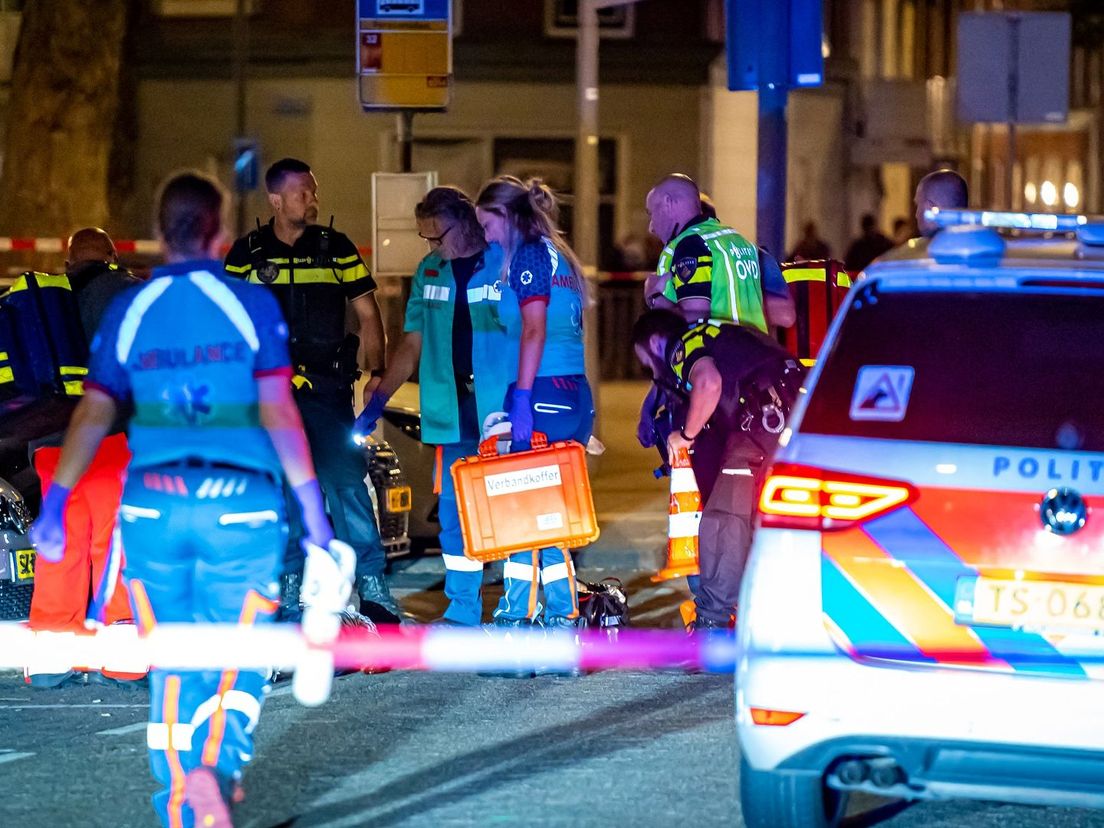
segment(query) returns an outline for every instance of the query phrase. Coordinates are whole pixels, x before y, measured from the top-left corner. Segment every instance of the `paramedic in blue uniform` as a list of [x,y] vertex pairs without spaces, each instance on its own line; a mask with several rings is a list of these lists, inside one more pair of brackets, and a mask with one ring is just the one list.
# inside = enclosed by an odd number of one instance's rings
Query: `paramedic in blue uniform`
[[[583,323],[586,289],[581,265],[557,226],[558,208],[554,193],[537,178],[526,182],[505,175],[484,186],[475,205],[488,242],[501,246],[504,252],[502,270],[503,290],[498,312],[511,342],[506,357],[511,380],[504,403],[512,428],[512,450],[528,449],[534,431],[544,432],[550,441],[571,439],[586,445],[591,433],[594,416],[592,392],[585,376]],[[579,608],[571,553],[554,548],[512,554],[504,567],[505,593],[494,613],[496,624],[515,627],[541,620],[546,627],[575,627]],[[535,588],[538,573],[544,589],[545,605],[542,617]]]
[[[378,529],[373,502],[365,482],[367,468],[363,451],[352,442],[353,384],[360,369],[381,375],[384,361],[384,334],[375,292],[377,286],[353,242],[344,234],[318,222],[318,184],[309,166],[301,160],[286,157],[272,164],[265,173],[265,186],[274,215],[271,221],[234,242],[223,264],[228,275],[266,286],[277,299],[289,326],[289,349],[295,372],[293,386],[327,504],[340,540],[347,542],[357,553],[357,588],[362,612],[377,621],[400,621],[401,609],[391,594],[385,575],[386,557]],[[295,531],[290,539],[282,588],[285,613],[294,618],[297,614],[302,562]],[[356,335],[346,335],[346,314],[355,320]],[[292,510],[292,530],[300,528]]]
[[479,625],[482,615],[482,562],[465,557],[451,467],[459,458],[477,454],[484,423],[501,409],[509,377],[502,355],[508,346],[505,331],[498,320],[497,309],[502,294],[498,284],[502,253],[500,246],[487,243],[470,199],[456,187],[436,187],[414,208],[419,232],[431,249],[417,268],[406,308],[403,339],[389,355],[388,367],[356,424],[365,434],[374,427],[391,395],[418,370],[422,441],[438,447],[434,481],[439,491],[440,540],[445,566],[445,593],[450,602],[441,622],[468,626]]
[[694,591],[697,616],[693,627],[708,630],[727,628],[735,611],[751,536],[760,472],[776,445],[804,374],[795,359],[772,338],[747,326],[712,321],[688,328],[682,315],[668,310],[646,311],[633,328],[633,347],[642,364],[650,371],[657,386],[676,399],[684,413],[683,424],[671,432],[666,443],[670,457],[682,449],[688,450],[704,504],[699,531],[700,580]]
[[[299,414],[292,398],[286,327],[275,300],[267,291],[224,276],[215,256],[222,242],[221,219],[224,197],[218,183],[198,173],[182,173],[167,181],[159,197],[158,228],[167,264],[154,269],[150,281],[123,292],[110,306],[93,341],[85,394],[73,416],[55,476],[32,536],[42,557],[51,561],[63,555],[64,527],[56,515],[122,406],[134,405],[128,431],[132,455],[119,514],[126,560],[124,577],[141,631],[163,622],[221,622],[251,624],[269,621],[278,603],[278,579],[288,531],[279,474],[285,474],[302,507],[308,540],[325,548],[332,536]],[[150,710],[147,738],[153,774],[161,786],[152,801],[164,826],[229,826],[229,802],[253,750],[252,734],[261,710],[266,673],[246,670],[178,672],[154,668],[150,675]]]

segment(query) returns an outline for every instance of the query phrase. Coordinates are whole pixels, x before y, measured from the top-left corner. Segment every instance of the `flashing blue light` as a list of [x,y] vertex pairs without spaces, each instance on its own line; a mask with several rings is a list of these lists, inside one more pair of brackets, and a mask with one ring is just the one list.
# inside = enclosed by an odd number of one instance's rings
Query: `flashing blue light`
[[1083,215],[987,211],[931,208],[925,212],[925,217],[941,228],[970,225],[983,227],[1068,232],[1077,231],[1088,223],[1088,218]]

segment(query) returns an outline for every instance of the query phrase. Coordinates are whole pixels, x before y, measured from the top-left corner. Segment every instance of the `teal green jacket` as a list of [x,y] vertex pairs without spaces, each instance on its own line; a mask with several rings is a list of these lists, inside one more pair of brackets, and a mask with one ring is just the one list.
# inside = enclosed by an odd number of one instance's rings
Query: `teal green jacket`
[[[429,444],[447,444],[460,442],[460,431],[456,384],[453,367],[452,338],[456,285],[450,262],[433,252],[422,259],[414,276],[405,316],[404,331],[421,333],[422,339],[419,372],[422,441]],[[468,304],[473,331],[472,358],[476,404],[481,424],[491,412],[501,411],[507,385],[512,379],[507,351],[510,346],[505,329],[498,320],[497,309],[502,294],[498,283],[502,258],[501,248],[493,244],[483,253],[483,262],[476,268],[468,287]]]

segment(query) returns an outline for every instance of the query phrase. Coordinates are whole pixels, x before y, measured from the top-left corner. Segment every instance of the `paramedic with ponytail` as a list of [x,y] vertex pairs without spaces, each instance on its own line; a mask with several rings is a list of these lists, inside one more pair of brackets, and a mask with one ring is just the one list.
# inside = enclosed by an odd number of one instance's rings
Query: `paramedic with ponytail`
[[[585,374],[582,320],[586,294],[582,267],[557,226],[558,208],[553,192],[537,178],[524,183],[513,176],[502,176],[485,185],[476,202],[477,214],[489,241],[503,248],[502,295],[498,311],[510,341],[507,356],[511,381],[504,404],[512,427],[512,451],[529,449],[534,430],[546,434],[549,442],[568,439],[587,444],[594,420],[593,399]],[[570,552],[547,548],[534,552],[514,553],[504,566],[505,593],[494,613],[496,625],[521,626],[540,622],[549,627],[575,627],[578,619],[577,591]],[[542,615],[535,588],[538,581],[543,584],[545,604]]]
[[[126,555],[124,575],[139,628],[146,633],[158,623],[260,623],[269,621],[278,604],[278,581],[288,531],[280,475],[283,471],[301,506],[310,545],[307,571],[334,539],[293,395],[286,326],[276,302],[265,289],[226,277],[216,256],[222,242],[223,191],[215,180],[190,171],[169,179],[158,198],[158,231],[167,261],[147,282],[126,290],[111,304],[93,340],[85,394],[71,420],[53,482],[45,493],[41,515],[31,536],[44,560],[59,560],[64,554],[65,526],[60,517],[69,494],[123,406],[134,405],[128,431],[132,453],[118,522]],[[147,742],[153,774],[162,787],[152,799],[163,826],[230,827],[229,809],[244,766],[254,752],[252,735],[261,710],[268,673],[254,670],[180,671],[152,668]]]

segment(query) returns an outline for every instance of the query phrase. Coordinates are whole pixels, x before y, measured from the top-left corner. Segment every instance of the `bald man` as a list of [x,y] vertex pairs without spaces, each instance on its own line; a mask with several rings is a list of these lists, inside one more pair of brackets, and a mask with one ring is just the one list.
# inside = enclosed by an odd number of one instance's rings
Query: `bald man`
[[917,187],[915,194],[916,218],[917,226],[922,237],[931,238],[939,228],[932,222],[925,218],[925,212],[931,208],[950,209],[965,209],[968,205],[968,188],[965,179],[955,171],[948,169],[942,169],[930,173],[923,177]]
[[[62,561],[53,564],[41,558],[37,562],[29,619],[33,630],[82,631],[87,617],[107,625],[131,619],[131,610],[117,571],[109,571],[108,561],[123,484],[123,475],[130,457],[121,419],[101,444],[86,473],[75,486],[65,510],[66,552]],[[66,269],[86,338],[91,341],[109,304],[123,289],[140,282],[119,265],[116,249],[109,235],[101,228],[91,227],[78,230],[69,238]],[[54,665],[31,663],[25,669],[27,683],[37,688],[53,688],[76,684],[137,679],[138,675],[88,673],[73,669],[58,674]],[[59,461],[61,434],[52,434],[28,446],[44,493],[49,488]]]
[[72,289],[76,298],[85,335],[91,340],[107,307],[115,296],[126,287],[137,284],[138,280],[118,264],[118,255],[111,237],[102,229],[95,227],[78,229],[69,239],[67,247],[66,270]]

